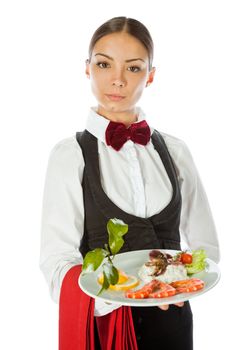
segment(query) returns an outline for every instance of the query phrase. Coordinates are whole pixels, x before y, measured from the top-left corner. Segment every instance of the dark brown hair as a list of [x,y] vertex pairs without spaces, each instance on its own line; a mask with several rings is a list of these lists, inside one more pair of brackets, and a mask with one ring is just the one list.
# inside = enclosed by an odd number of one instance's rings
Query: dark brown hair
[[154,49],[154,45],[150,33],[146,27],[142,23],[137,20],[132,18],[122,17],[114,17],[101,25],[94,33],[91,39],[89,47],[89,61],[91,60],[92,52],[95,45],[98,40],[107,35],[112,33],[121,32],[125,32],[131,35],[140,41],[144,46],[147,50],[149,59],[149,69],[151,69],[152,65]]

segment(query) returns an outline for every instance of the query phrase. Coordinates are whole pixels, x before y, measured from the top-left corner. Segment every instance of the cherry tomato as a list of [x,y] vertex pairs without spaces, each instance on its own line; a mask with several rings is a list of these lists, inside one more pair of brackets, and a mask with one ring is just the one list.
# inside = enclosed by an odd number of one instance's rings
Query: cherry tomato
[[191,264],[192,262],[192,255],[187,253],[182,253],[180,259],[183,264]]
[[194,292],[203,288],[204,287],[204,283],[202,280],[195,278],[189,278],[191,279],[176,281],[169,284],[176,290],[176,294]]

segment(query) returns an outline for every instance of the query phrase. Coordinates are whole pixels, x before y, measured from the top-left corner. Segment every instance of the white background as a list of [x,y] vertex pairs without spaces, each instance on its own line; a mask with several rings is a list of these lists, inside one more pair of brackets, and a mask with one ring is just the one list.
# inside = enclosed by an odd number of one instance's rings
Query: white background
[[57,349],[58,308],[50,298],[45,281],[39,269],[40,222],[43,188],[49,152],[57,142],[84,128],[86,116],[90,106],[95,104],[84,71],[88,45],[92,34],[99,25],[112,17],[123,15],[141,20],[149,29],[155,41],[155,65],[157,69],[155,83],[145,90],[145,94],[139,103],[150,116],[149,122],[159,130],[172,134],[182,139],[188,144],[198,168],[208,196],[219,234],[222,257],[220,265],[222,272],[221,282],[210,292],[192,301],[195,325],[195,350],[218,349],[231,342],[232,322],[228,321],[228,315],[232,315],[232,289],[231,248],[233,232],[232,227],[232,180],[232,133],[230,124],[233,114],[232,100],[233,62],[232,34],[233,29],[231,1],[184,0],[168,1],[89,1],[81,5],[76,1],[28,0],[14,1],[1,1],[0,10],[0,112],[1,116],[0,141],[1,179],[0,183],[1,217],[1,248],[0,259],[1,273],[0,304],[1,332],[0,349],[50,350]]

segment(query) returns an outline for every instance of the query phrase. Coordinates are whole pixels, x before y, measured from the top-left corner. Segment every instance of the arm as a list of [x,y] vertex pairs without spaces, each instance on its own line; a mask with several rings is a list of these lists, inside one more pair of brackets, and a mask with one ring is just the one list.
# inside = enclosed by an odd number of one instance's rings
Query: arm
[[83,173],[84,163],[82,157],[81,150],[75,144],[71,138],[60,141],[51,151],[48,163],[45,182],[43,198],[41,228],[40,267],[48,284],[51,296],[55,303],[59,301],[60,288],[64,277],[67,271],[73,266],[82,263],[82,257],[79,251],[80,241],[83,234],[83,223],[84,213],[81,181]]
[[[82,264],[83,259],[79,249],[84,230],[84,211],[82,181],[83,176],[84,162],[81,149],[75,138],[72,137],[61,141],[55,145],[50,154],[47,169],[44,188],[42,211],[41,232],[40,267],[48,284],[51,296],[54,301],[58,304],[63,279],[70,268],[76,265]],[[101,316],[106,314],[119,307],[118,305],[108,305],[99,301],[95,303],[95,316]]]
[[192,249],[204,248],[207,252],[207,256],[217,262],[219,262],[220,256],[218,239],[216,229],[207,197],[197,169],[195,165],[191,154],[188,148],[184,142],[176,139],[176,142],[172,144],[168,144],[169,150],[174,160],[179,180],[182,198],[182,205],[180,225],[180,230],[181,234],[188,245]]

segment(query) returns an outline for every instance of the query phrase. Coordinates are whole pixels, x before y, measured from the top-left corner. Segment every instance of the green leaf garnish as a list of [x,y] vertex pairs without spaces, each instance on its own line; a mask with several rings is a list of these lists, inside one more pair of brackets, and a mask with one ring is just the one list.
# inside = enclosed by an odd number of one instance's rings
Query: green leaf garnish
[[101,264],[104,259],[109,253],[104,249],[100,248],[97,248],[93,250],[88,252],[85,257],[82,268],[82,272],[85,273],[87,273],[95,271]]
[[109,263],[109,261],[103,264],[103,272],[105,273],[106,277],[108,280],[109,284],[115,285],[118,281],[119,277],[118,271],[115,267],[111,261]]
[[124,243],[122,236],[126,234],[128,230],[128,225],[123,222],[122,220],[116,219],[110,219],[107,224],[107,228],[109,236],[109,246],[111,251],[113,255],[117,254],[117,253],[122,247]]
[[109,236],[108,243],[103,244],[105,249],[101,248],[97,248],[87,253],[84,258],[82,269],[82,273],[89,273],[95,271],[102,263],[105,258],[107,259],[103,265],[103,284],[100,290],[97,295],[101,295],[102,291],[108,289],[110,284],[114,285],[118,282],[119,276],[117,268],[113,264],[112,260],[122,247],[124,243],[124,239],[122,238],[128,231],[128,225],[121,220],[115,218],[109,220],[107,224],[107,231]]
[[193,275],[191,274],[197,273],[205,269],[207,265],[206,259],[207,257],[206,251],[203,249],[192,250],[192,260],[193,260],[191,264],[187,264],[185,265],[188,275]]

